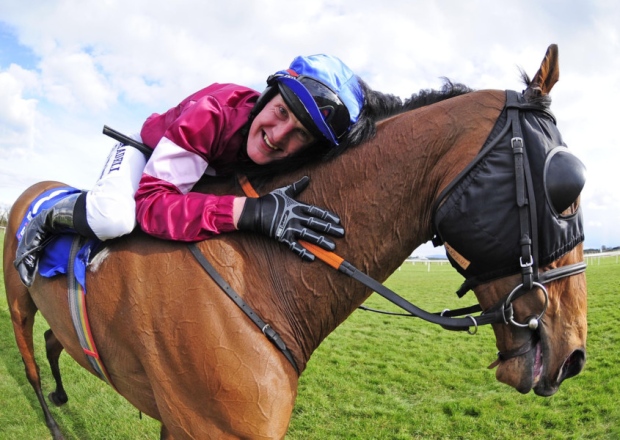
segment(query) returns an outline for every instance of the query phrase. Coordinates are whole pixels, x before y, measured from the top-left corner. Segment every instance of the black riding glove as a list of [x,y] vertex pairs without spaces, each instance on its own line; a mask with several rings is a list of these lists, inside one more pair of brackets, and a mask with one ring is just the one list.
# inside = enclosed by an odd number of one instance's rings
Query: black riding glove
[[333,213],[305,203],[296,201],[294,198],[308,186],[310,179],[306,176],[293,184],[274,190],[270,193],[258,198],[247,198],[237,225],[239,230],[249,230],[259,232],[287,244],[289,248],[305,261],[314,261],[315,256],[296,241],[302,239],[331,251],[335,249],[335,243],[326,237],[324,233],[341,238],[344,234],[344,228],[339,225],[340,221],[339,217]]

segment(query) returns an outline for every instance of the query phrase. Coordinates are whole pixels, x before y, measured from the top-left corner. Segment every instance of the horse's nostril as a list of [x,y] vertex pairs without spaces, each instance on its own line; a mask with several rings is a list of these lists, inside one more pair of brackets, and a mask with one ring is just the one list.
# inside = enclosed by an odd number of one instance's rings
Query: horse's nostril
[[560,371],[559,378],[558,382],[560,383],[564,380],[575,376],[579,374],[582,370],[585,364],[585,351],[581,349],[577,349],[566,359]]

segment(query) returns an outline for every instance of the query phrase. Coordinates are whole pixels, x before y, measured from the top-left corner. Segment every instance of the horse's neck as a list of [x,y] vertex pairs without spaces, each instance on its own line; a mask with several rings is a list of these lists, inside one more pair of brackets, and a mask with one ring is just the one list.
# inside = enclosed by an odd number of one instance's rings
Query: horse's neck
[[[336,160],[311,170],[311,185],[302,197],[306,201],[325,207],[337,213],[346,229],[346,237],[337,241],[337,253],[358,268],[376,279],[383,281],[395,270],[415,248],[431,238],[432,205],[440,192],[475,156],[485,141],[504,104],[504,92],[478,92],[463,96],[393,118],[380,124],[376,138],[366,144],[352,149]],[[320,263],[304,264],[301,277],[298,267],[290,267],[287,279],[282,281],[282,267],[275,268],[271,278],[280,278],[288,306],[293,309],[287,315],[301,344],[306,359],[322,340],[328,334],[362,303],[370,292],[341,274]]]
[[347,152],[346,156],[314,170],[312,174],[312,202],[326,206],[340,215],[346,230],[346,238],[337,242],[338,250],[347,260],[377,278],[382,280],[392,273],[415,248],[431,238],[431,221],[433,204],[439,194],[478,153],[494,124],[504,104],[504,92],[497,91],[468,94],[390,119],[379,125],[377,136],[370,142]]

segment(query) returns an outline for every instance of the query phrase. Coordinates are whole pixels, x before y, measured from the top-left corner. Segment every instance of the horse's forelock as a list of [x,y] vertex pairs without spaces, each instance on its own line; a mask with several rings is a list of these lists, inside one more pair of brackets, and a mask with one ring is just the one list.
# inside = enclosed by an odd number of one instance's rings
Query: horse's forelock
[[524,96],[527,102],[531,104],[538,105],[544,108],[549,108],[551,104],[551,97],[547,94],[543,94],[540,87],[532,88],[532,80],[528,74],[522,69],[520,69],[521,79],[526,87],[526,91],[524,92]]

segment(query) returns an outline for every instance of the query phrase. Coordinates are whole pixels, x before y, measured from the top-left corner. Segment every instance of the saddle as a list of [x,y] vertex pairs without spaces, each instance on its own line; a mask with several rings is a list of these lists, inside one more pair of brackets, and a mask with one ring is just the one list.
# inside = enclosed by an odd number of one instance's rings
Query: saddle
[[[54,235],[45,246],[40,255],[38,270],[40,275],[47,278],[68,273],[72,243],[76,235],[72,233]],[[16,237],[20,241],[27,225],[36,215],[53,206],[61,200],[72,194],[81,192],[79,189],[67,186],[54,188],[46,191],[33,200],[18,230]],[[76,271],[76,276],[79,276],[81,284],[84,285],[84,277],[87,264],[99,248],[101,243],[99,240],[91,239],[82,244],[72,263]]]

